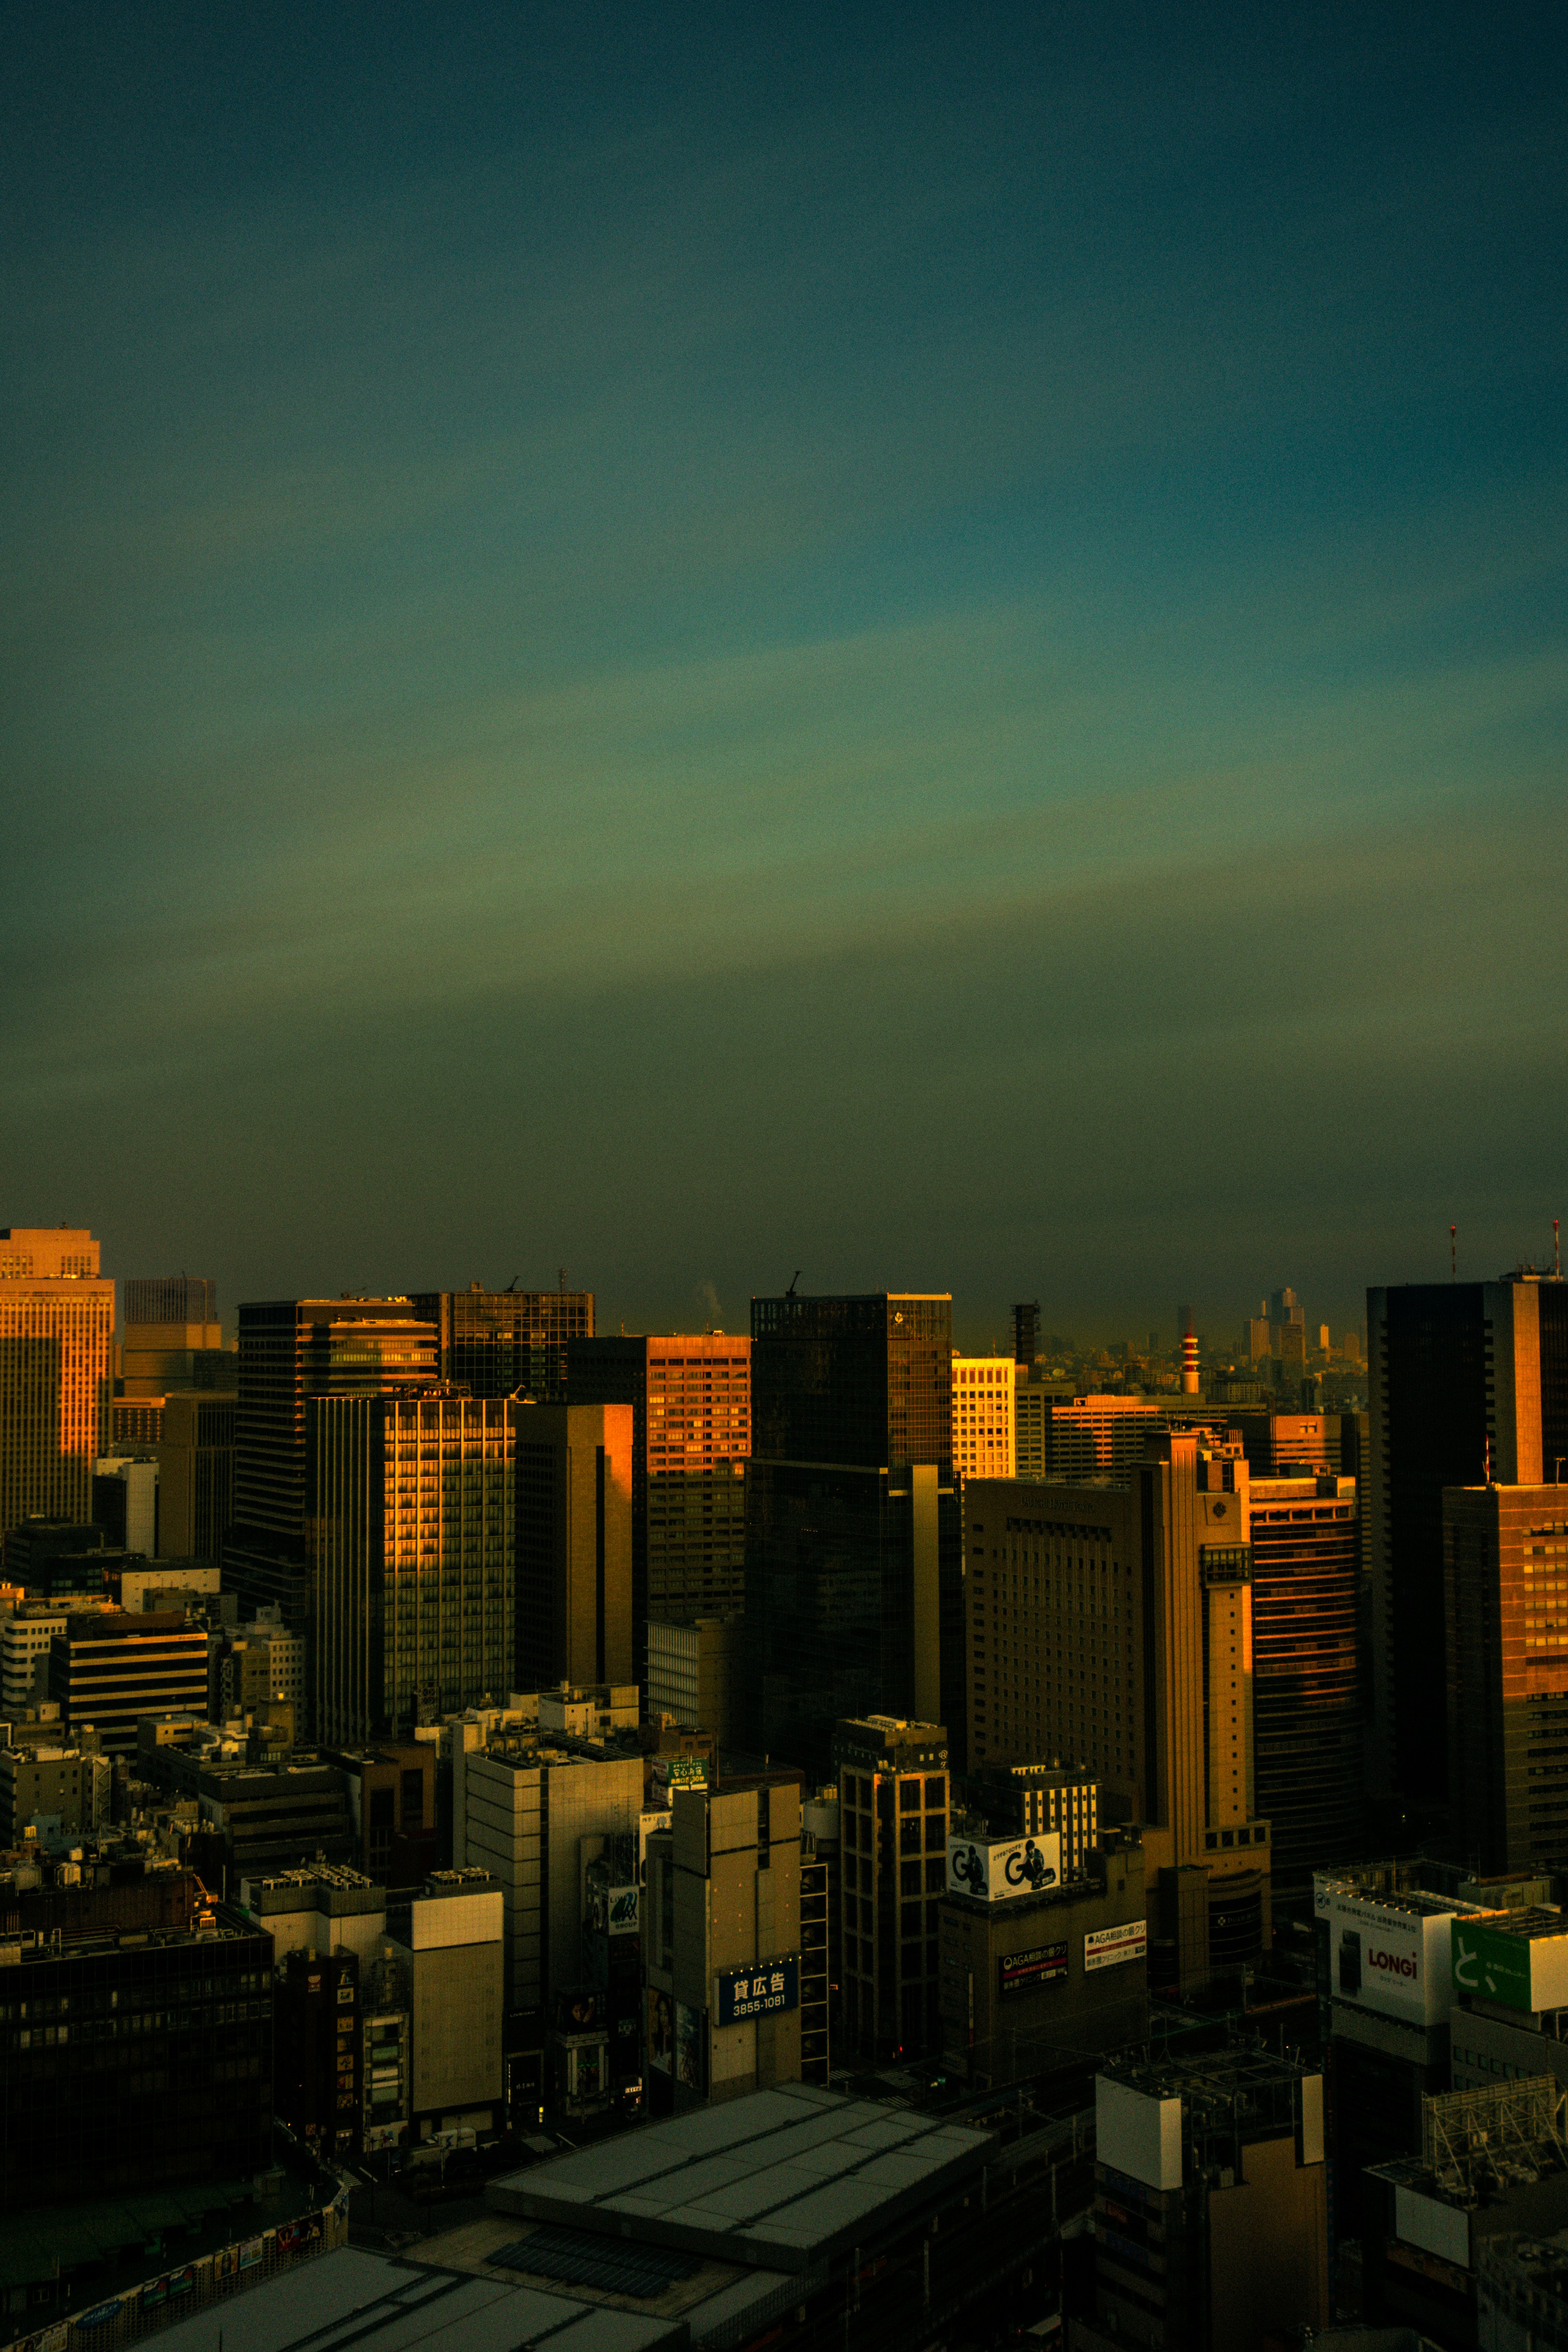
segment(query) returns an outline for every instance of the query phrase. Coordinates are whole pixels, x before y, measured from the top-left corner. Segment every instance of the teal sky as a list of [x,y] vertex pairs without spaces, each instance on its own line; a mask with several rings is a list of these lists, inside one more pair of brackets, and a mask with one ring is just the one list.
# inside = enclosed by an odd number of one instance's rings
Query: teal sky
[[1170,1331],[1179,1297],[1218,1330],[1284,1280],[1334,1325],[1359,1315],[1364,1284],[1445,1273],[1451,1217],[1471,1275],[1549,1248],[1565,1145],[1564,745],[1568,660],[1563,16],[1558,10],[890,9],[191,8],[15,9],[0,105],[5,996],[1,1223],[91,1223],[114,1272],[204,1271],[239,1297],[570,1276],[614,1322],[743,1321],[753,1289],[952,1287],[965,1337],[1000,1335],[1008,1300],[1037,1295],[1053,1328]]

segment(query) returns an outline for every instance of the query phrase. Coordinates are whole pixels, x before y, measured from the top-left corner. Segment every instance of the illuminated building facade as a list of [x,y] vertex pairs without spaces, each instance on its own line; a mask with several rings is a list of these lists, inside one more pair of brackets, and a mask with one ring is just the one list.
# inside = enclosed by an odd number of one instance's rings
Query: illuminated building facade
[[1015,1388],[1020,1369],[1011,1358],[971,1358],[955,1354],[952,1360],[953,1467],[964,1476],[1011,1477],[1016,1475]]
[[569,1351],[572,1341],[594,1335],[595,1294],[582,1291],[485,1291],[475,1283],[466,1291],[413,1295],[409,1302],[416,1313],[437,1328],[440,1376],[479,1398],[529,1397],[539,1402],[566,1402]]
[[0,1537],[29,1517],[49,1516],[84,1522],[89,1517],[91,1467],[109,1442],[114,1312],[114,1282],[100,1276],[100,1245],[88,1231],[61,1227],[53,1229],[8,1229],[0,1234]]
[[1556,1867],[1568,1845],[1568,1484],[1451,1487],[1441,1496],[1448,1721],[1454,1827],[1460,1859],[1482,1874],[1538,1872]]

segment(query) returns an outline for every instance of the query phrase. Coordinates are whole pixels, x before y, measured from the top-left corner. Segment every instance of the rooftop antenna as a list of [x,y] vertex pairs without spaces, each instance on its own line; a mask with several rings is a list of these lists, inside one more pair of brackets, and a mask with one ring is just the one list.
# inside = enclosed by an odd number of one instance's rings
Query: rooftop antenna
[[1554,1278],[1561,1279],[1562,1275],[1560,1245],[1560,1231],[1559,1221],[1555,1216],[1552,1221],[1553,1235],[1553,1265]]
[[1450,1229],[1451,1268],[1451,1281],[1457,1283],[1457,1226],[1451,1223]]
[[508,1293],[515,1292],[520,1276],[515,1274],[506,1287]]
[[785,1294],[786,1297],[795,1296],[795,1288],[801,1269],[797,1268],[793,1276],[791,1283]]
[[567,1286],[567,1270],[563,1265],[558,1268],[558,1285],[560,1292],[564,1293]]

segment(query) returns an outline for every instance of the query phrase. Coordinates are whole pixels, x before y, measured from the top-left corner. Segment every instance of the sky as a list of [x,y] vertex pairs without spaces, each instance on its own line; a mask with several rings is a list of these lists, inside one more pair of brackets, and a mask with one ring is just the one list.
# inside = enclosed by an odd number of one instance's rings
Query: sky
[[1445,1276],[1451,1221],[1470,1276],[1549,1253],[1568,1139],[1564,791],[1568,651],[1563,18],[1557,9],[1021,7],[172,6],[14,7],[0,90],[1,1220],[90,1224],[114,1274],[206,1273],[239,1298],[558,1280],[598,1293],[601,1328],[744,1327],[755,1291],[951,1289],[961,1338],[1001,1339],[1015,1297],[1073,1334],[1173,1333],[1178,1300],[1223,1331],[1284,1282],[1333,1328],[1362,1317],[1366,1284]]

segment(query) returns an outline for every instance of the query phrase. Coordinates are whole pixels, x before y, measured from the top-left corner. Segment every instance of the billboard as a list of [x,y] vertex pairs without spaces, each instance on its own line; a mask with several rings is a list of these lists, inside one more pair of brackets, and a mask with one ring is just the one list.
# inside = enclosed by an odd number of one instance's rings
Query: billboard
[[947,1843],[947,1892],[987,1902],[1016,1898],[1052,1889],[1060,1884],[1061,1859],[1059,1832],[1043,1832],[1037,1837],[984,1838],[951,1835]]
[[647,2047],[648,2062],[651,2068],[668,2075],[673,2070],[675,2032],[673,1999],[669,1992],[650,1987],[647,1995]]
[[639,1887],[635,1884],[609,1887],[607,1900],[607,1932],[612,1937],[637,1934],[639,1925]]
[[1085,1933],[1083,1969],[1088,1973],[1145,1958],[1147,1945],[1146,1918]]
[[722,2028],[764,2015],[795,2010],[799,2004],[797,1957],[792,1956],[758,1964],[755,1968],[720,1972],[717,1977],[716,2024]]
[[1328,1910],[1331,1985],[1333,1997],[1384,2016],[1422,2028],[1447,2021],[1452,2007],[1452,1912],[1389,1903],[1331,1887]]
[[1026,1993],[1046,1983],[1066,1978],[1068,1973],[1068,1944],[1064,1941],[1035,1947],[998,1958],[998,1995],[1004,1998]]
[[675,2079],[701,2096],[707,2095],[706,2013],[677,2001],[675,2005]]
[[1524,2013],[1568,2006],[1568,1932],[1536,1938],[1513,1934],[1479,1919],[1455,1919],[1451,1922],[1453,1989]]

